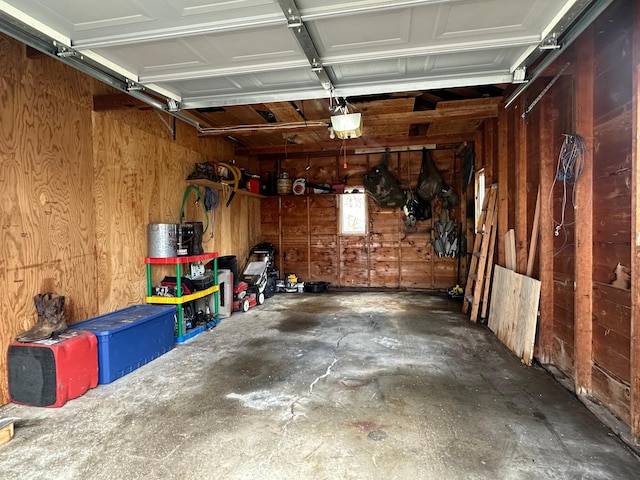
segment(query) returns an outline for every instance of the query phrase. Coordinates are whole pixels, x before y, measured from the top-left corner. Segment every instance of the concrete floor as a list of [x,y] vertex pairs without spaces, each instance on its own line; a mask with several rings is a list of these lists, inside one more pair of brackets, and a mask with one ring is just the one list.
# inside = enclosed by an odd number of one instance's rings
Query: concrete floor
[[57,409],[10,405],[0,408],[0,417],[19,416],[14,440],[0,448],[0,479],[397,479],[640,479],[640,463],[635,455],[575,398],[540,367],[524,367],[485,327],[471,325],[459,311],[460,305],[444,297],[418,293],[328,293],[322,294],[281,294],[245,314],[238,314],[121,379],[95,389]]

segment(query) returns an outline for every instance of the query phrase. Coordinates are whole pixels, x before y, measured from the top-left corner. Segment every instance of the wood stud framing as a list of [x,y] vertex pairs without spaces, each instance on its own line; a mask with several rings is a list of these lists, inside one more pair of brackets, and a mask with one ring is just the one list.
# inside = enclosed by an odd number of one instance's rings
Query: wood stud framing
[[594,70],[594,50],[593,29],[589,28],[585,33],[579,47],[578,56],[580,60],[575,84],[576,96],[576,131],[585,139],[584,167],[581,175],[575,186],[575,242],[575,287],[574,304],[575,392],[580,395],[587,395],[591,393],[592,350],[593,268],[593,134]]
[[630,420],[631,434],[637,443],[640,438],[640,282],[640,143],[637,132],[640,127],[640,29],[640,5],[636,1],[634,15],[636,28],[634,30],[633,49],[633,133],[634,131],[632,150],[632,184],[631,205],[632,211],[631,220],[632,224],[631,253],[631,334],[630,357]]
[[539,331],[539,359],[544,365],[552,361],[554,314],[554,282],[553,227],[552,213],[550,209],[549,200],[555,169],[553,150],[553,125],[551,120],[552,102],[552,94],[547,94],[539,104],[540,111],[539,122],[540,148],[540,186],[542,202],[542,207],[540,213],[540,248],[539,265],[541,285]]
[[518,104],[516,124],[516,156],[515,169],[516,185],[514,199],[515,216],[516,220],[515,224],[516,254],[516,267],[515,271],[521,274],[525,274],[527,261],[527,246],[528,240],[527,229],[528,225],[527,184],[527,125],[520,115],[524,112],[526,107],[524,94],[522,95]]

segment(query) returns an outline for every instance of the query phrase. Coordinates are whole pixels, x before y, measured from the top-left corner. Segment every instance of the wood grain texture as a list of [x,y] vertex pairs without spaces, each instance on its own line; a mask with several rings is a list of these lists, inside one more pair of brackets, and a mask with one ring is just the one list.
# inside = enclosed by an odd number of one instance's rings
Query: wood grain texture
[[541,283],[540,316],[538,330],[539,361],[544,364],[552,363],[553,329],[554,284],[553,280],[554,268],[554,257],[548,253],[552,250],[554,237],[552,213],[548,204],[548,200],[552,187],[552,180],[554,176],[555,161],[552,146],[553,131],[551,122],[546,121],[551,112],[553,98],[549,95],[543,98],[539,106],[540,114],[538,125],[540,134],[539,165],[540,187],[542,202],[542,207],[540,213],[540,253],[538,257],[539,271],[539,278]]
[[[4,67],[0,73],[0,163],[2,167],[0,178],[0,226],[2,230],[2,242],[0,246],[0,286],[3,292],[0,308],[3,320],[0,324],[0,351],[4,352],[17,334],[30,328],[37,320],[32,296],[48,290],[66,297],[65,313],[68,324],[79,321],[98,313],[96,300],[99,279],[96,270],[95,214],[92,203],[93,185],[91,118],[88,82],[71,69],[53,61],[26,61],[23,57],[23,46],[0,35],[0,59]],[[0,405],[8,402],[6,355],[0,355]]]
[[593,277],[593,161],[594,109],[594,55],[595,31],[590,27],[583,34],[578,47],[578,55],[580,59],[575,85],[576,97],[576,129],[584,139],[585,149],[583,156],[584,165],[579,179],[574,187],[576,232],[575,263],[575,340],[575,390],[578,395],[591,393],[591,382],[592,364],[595,359],[597,342],[603,338],[594,336],[592,317]]
[[529,210],[532,210],[528,203],[527,173],[528,147],[528,129],[524,119],[521,116],[526,108],[525,96],[521,96],[515,108],[516,117],[515,120],[515,158],[514,175],[515,179],[514,200],[513,208],[515,220],[514,227],[515,232],[516,268],[513,270],[525,275],[528,257],[528,242]]
[[[640,442],[640,242],[638,236],[640,232],[640,143],[637,135],[632,135],[631,156],[632,165],[630,202],[631,206],[631,227],[633,234],[630,239],[631,267],[632,276],[631,276],[629,328],[631,338],[630,345],[630,381],[628,405],[631,433],[636,442]],[[632,131],[637,133],[640,126],[640,28],[640,7],[636,1],[632,17],[634,21],[635,28],[633,32],[632,43],[633,88],[632,93]]]
[[504,244],[505,258],[505,268],[510,269],[508,270],[516,271],[517,267],[517,260],[516,262],[517,253],[516,249],[515,230],[510,228],[506,233],[503,240]]
[[[113,111],[106,113],[94,113],[94,150],[96,228],[99,273],[101,280],[99,298],[100,312],[108,312],[128,305],[144,302],[145,281],[144,258],[147,254],[146,229],[148,223],[178,223],[183,194],[188,184],[186,178],[196,163],[212,159],[226,159],[231,151],[221,142],[212,142],[210,138],[199,138],[189,130],[177,134],[181,141],[174,142],[163,130],[159,130],[157,115],[152,112]],[[217,251],[222,255],[236,255],[241,267],[252,245],[260,240],[260,199],[237,195],[228,208],[224,205],[232,192],[229,186],[219,192],[220,204],[215,213],[212,239],[210,230],[203,236],[203,248],[207,251]],[[196,208],[194,196],[188,199],[185,211],[185,220],[207,222],[200,207]]]
[[538,309],[540,288],[540,282],[497,265],[495,267],[490,310],[488,321],[488,326],[504,344],[518,356],[526,365],[530,365],[532,360]]
[[[0,34],[0,59],[4,67],[0,73],[0,161],[2,165],[0,214],[3,236],[0,257],[0,287],[6,293],[0,301],[0,310],[5,321],[0,323],[0,350],[4,350],[16,334],[31,327],[36,317],[32,298],[38,292],[52,291],[66,297],[65,310],[67,321],[71,324],[97,315],[143,302],[145,293],[146,224],[151,223],[177,223],[186,177],[195,162],[233,158],[233,146],[221,140],[199,138],[193,128],[178,121],[175,140],[153,110],[92,113],[92,94],[113,93],[112,89],[47,56],[26,61],[22,45]],[[223,250],[243,258],[260,238],[260,216],[259,199],[234,200],[229,209],[218,209],[215,224],[216,237],[205,241],[205,250]],[[8,402],[5,356],[0,356],[0,405]],[[258,168],[257,160],[237,157],[238,163],[248,169]],[[198,209],[187,210],[198,221]]]
[[631,399],[631,394],[629,385],[613,377],[597,365],[594,365],[592,372],[592,385],[593,395],[597,398],[612,412],[624,421],[630,423],[631,419],[629,406]]
[[[406,230],[399,208],[381,208],[368,198],[368,233],[362,236],[341,235],[338,230],[339,211],[336,194],[309,194],[304,196],[281,196],[262,199],[262,235],[279,242],[276,264],[281,271],[296,268],[299,276],[311,280],[329,281],[338,286],[353,287],[416,288],[426,289],[451,287],[456,281],[458,270],[458,259],[442,258],[433,255],[433,249],[430,243],[432,220],[418,222],[418,228],[410,232]],[[343,168],[344,157],[334,156],[315,157],[281,160],[271,157],[261,158],[260,170],[263,176],[272,171],[276,163],[298,172],[308,165],[307,178],[311,183],[328,183],[348,174],[347,186],[362,187],[362,174],[382,160],[383,153],[347,155],[347,169]],[[388,165],[406,188],[417,184],[422,158],[421,151],[391,152]],[[434,160],[441,174],[457,188],[459,183],[459,172],[456,168],[452,149],[434,153]],[[451,217],[460,222],[459,206],[451,209]],[[308,245],[308,253],[305,258],[301,251]],[[308,207],[300,206],[303,201],[308,202]]]
[[[497,183],[503,186],[500,190],[500,194],[498,204],[498,234],[497,238],[503,239],[509,228],[509,197],[508,193],[509,177],[508,148],[509,123],[508,118],[508,111],[504,108],[499,108],[498,131],[497,154],[497,171],[493,173],[497,178]],[[497,263],[501,265],[505,265],[505,248],[503,242],[498,242],[498,258]]]

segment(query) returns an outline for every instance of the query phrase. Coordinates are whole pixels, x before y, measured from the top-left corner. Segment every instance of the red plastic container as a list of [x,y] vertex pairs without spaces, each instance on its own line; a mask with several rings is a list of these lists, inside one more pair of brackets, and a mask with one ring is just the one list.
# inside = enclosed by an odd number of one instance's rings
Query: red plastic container
[[8,347],[7,356],[9,394],[12,402],[26,405],[44,407],[59,407],[65,404],[68,400],[79,397],[91,388],[95,388],[98,382],[98,362],[97,339],[92,332],[70,330],[62,334],[55,340],[47,340],[31,343],[12,342]]
[[247,184],[247,188],[250,192],[258,194],[260,193],[260,189],[259,180],[254,178],[252,178],[248,180]]

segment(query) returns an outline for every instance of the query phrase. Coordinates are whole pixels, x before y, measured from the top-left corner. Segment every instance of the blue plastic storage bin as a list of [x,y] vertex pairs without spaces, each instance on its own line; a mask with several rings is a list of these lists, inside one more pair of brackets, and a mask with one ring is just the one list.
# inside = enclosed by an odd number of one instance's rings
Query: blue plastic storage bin
[[93,332],[96,336],[98,341],[98,352],[99,384],[105,384],[110,383],[156,358],[172,349],[174,344],[174,317],[176,310],[176,306],[156,305],[136,305],[74,324],[71,328]]

